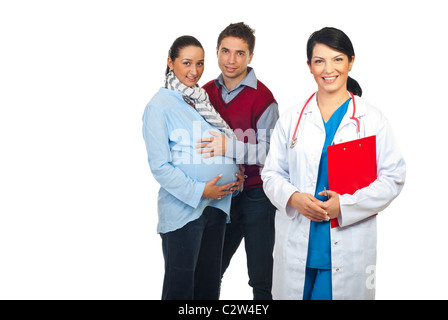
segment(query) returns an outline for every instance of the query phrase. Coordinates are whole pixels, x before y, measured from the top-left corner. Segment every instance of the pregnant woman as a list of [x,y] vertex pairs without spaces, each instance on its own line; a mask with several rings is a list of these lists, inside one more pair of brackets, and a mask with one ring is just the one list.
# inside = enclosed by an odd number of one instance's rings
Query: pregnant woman
[[165,86],[158,91],[147,105],[143,117],[143,134],[148,155],[148,160],[153,176],[161,186],[158,197],[158,212],[159,220],[157,230],[162,239],[162,248],[165,261],[165,274],[163,286],[162,299],[218,299],[221,273],[221,259],[225,227],[229,215],[232,193],[238,190],[244,179],[233,159],[217,156],[205,160],[194,148],[199,139],[211,136],[210,131],[221,131],[228,135],[234,134],[210,105],[207,94],[197,84],[204,70],[204,51],[199,41],[192,36],[182,36],[175,40],[169,52]]

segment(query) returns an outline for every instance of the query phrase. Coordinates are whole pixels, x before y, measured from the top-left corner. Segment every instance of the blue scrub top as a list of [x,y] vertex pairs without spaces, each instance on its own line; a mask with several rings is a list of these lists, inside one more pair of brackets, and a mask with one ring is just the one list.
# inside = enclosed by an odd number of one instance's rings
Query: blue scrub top
[[[330,233],[330,222],[317,222],[311,221],[310,230],[308,252],[307,263],[307,267],[319,269],[331,269],[331,256]],[[328,121],[324,124],[326,133],[326,137],[321,156],[315,193],[316,198],[322,201],[327,201],[326,197],[317,195],[325,189],[329,190],[328,177],[327,147],[332,144],[336,132],[342,120],[348,109],[351,98],[350,98],[336,110]]]

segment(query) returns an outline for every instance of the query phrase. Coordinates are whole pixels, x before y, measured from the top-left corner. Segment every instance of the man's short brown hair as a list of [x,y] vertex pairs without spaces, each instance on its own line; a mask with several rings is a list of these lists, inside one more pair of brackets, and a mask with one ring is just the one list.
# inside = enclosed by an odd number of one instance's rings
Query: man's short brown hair
[[255,35],[254,37],[255,30],[251,28],[247,25],[242,22],[238,23],[231,24],[224,29],[220,34],[218,38],[217,44],[217,48],[219,48],[223,39],[227,37],[235,37],[239,38],[243,40],[248,44],[249,50],[249,54],[252,55],[254,51],[255,43]]

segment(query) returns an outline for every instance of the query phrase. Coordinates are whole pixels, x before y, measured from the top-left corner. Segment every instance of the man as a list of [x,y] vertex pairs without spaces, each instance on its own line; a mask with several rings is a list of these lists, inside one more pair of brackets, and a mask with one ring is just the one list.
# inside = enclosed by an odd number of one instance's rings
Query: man
[[272,277],[274,234],[274,219],[276,210],[264,193],[260,173],[268,152],[271,130],[273,130],[279,115],[277,103],[269,89],[262,83],[258,81],[252,68],[247,66],[252,61],[255,42],[254,30],[243,23],[230,24],[218,37],[217,48],[218,63],[222,73],[216,80],[212,80],[203,87],[208,93],[211,103],[234,131],[237,139],[226,138],[223,134],[212,133],[214,137],[201,139],[199,147],[203,148],[198,152],[204,153],[204,157],[211,157],[217,155],[223,155],[236,159],[237,163],[244,164],[246,178],[243,191],[233,198],[230,217],[232,222],[227,225],[224,243],[222,273],[223,275],[244,236],[249,278],[249,284],[253,289],[254,299],[271,299]]

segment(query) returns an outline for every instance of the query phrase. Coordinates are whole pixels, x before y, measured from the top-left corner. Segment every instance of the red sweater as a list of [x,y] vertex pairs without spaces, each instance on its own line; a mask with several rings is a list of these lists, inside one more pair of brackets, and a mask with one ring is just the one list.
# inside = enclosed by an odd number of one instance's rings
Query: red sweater
[[[263,83],[257,80],[257,89],[245,86],[243,90],[233,99],[229,103],[225,103],[222,97],[222,88],[217,86],[214,79],[203,86],[209,96],[211,103],[220,114],[221,116],[235,132],[238,140],[248,143],[257,144],[256,134],[257,130],[257,122],[261,116],[272,103],[276,102],[272,93]],[[244,184],[244,188],[247,189],[258,187],[262,187],[262,181],[260,175],[260,167],[257,165],[245,165],[245,174],[247,177]]]

